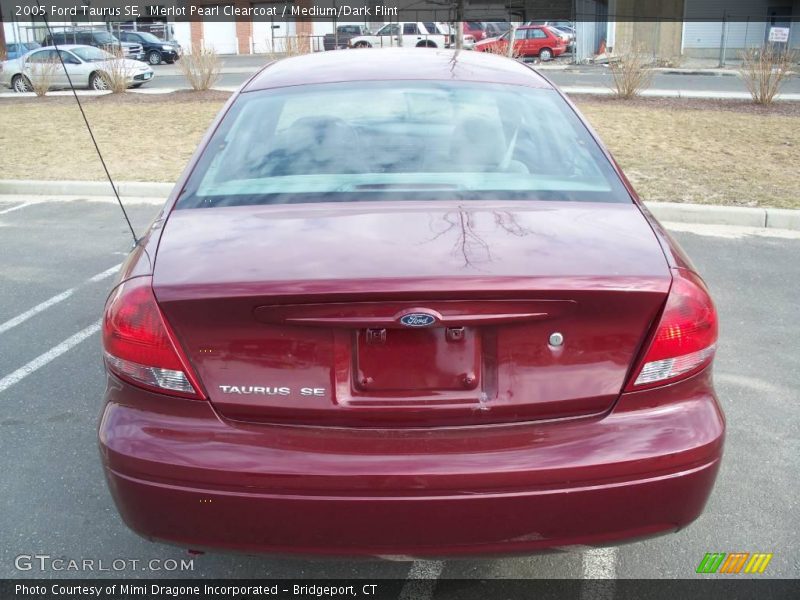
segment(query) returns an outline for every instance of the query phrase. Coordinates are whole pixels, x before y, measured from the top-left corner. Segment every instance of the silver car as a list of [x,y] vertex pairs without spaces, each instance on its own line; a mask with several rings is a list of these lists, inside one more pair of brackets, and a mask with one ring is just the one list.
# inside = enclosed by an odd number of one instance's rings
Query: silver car
[[[33,91],[32,82],[49,68],[48,76],[51,80],[50,88],[69,88],[69,81],[59,61],[58,52],[74,87],[101,90],[110,89],[110,80],[116,76],[125,76],[129,87],[139,87],[152,80],[154,73],[150,66],[139,61],[118,58],[102,49],[85,45],[59,45],[58,49],[51,46],[36,49],[16,59],[0,63],[0,86],[11,88],[18,92],[26,92]],[[54,68],[48,66],[55,62],[58,67]]]

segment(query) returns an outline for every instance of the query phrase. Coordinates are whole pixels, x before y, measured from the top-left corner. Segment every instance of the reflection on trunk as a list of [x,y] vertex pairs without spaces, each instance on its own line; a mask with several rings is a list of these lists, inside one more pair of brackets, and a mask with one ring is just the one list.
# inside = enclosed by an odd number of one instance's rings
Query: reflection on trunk
[[[470,267],[479,268],[477,264],[489,262],[493,260],[490,246],[476,229],[473,213],[463,207],[459,207],[458,211],[445,212],[440,218],[444,223],[438,232],[436,222],[431,223],[431,229],[437,232],[430,241],[433,242],[454,232],[455,240],[451,251],[453,255],[463,259],[463,267]],[[519,224],[514,212],[497,210],[492,212],[496,230],[501,230],[516,237],[522,237],[533,233],[530,229]]]

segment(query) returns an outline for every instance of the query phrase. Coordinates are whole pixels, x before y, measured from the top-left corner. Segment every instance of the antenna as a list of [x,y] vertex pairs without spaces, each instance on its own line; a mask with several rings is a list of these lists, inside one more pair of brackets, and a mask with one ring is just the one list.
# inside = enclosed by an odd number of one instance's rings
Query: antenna
[[119,205],[134,241],[134,247],[139,242],[126,210],[125,209],[94,135],[90,125],[65,64],[46,16],[45,11],[41,8],[40,0],[35,0],[38,7],[53,46],[56,50],[57,55],[60,63],[69,83],[70,87],[83,119],[101,164]]

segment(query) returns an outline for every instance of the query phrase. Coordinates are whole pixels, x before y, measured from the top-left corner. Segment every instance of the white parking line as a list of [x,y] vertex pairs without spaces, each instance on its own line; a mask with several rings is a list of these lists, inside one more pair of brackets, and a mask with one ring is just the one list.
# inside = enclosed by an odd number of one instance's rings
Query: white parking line
[[617,549],[612,547],[610,548],[598,548],[585,551],[582,556],[583,574],[584,579],[616,579],[616,569]]
[[444,561],[414,561],[407,576],[407,579],[399,595],[399,600],[430,600],[433,596],[437,581],[444,567]]
[[98,331],[101,325],[100,319],[98,321],[86,328],[80,331],[18,369],[10,374],[0,379],[0,393],[1,393],[49,363]]
[[79,285],[54,296],[45,301],[1,324],[0,325],[0,334],[1,334],[24,322],[39,313],[54,305],[59,303],[68,298],[77,290],[84,285],[91,283],[95,283],[115,274],[121,266],[121,263],[93,276]]
[[27,202],[22,204],[11,207],[6,209],[0,210],[0,215],[6,214],[38,203],[40,202]]
[[582,555],[582,575],[583,581],[581,587],[580,600],[613,600],[615,593],[616,566],[617,558],[617,548],[598,548],[585,551]]

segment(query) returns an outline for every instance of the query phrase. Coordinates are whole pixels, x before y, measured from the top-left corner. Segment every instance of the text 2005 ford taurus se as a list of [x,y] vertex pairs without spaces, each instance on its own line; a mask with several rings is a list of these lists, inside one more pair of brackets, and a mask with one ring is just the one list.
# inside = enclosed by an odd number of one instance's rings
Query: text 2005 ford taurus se
[[126,263],[105,307],[103,337],[109,384],[98,436],[109,486],[124,521],[142,536],[185,546],[279,553],[415,556],[520,553],[573,545],[609,544],[678,530],[699,516],[712,489],[723,451],[724,421],[711,381],[718,321],[707,288],[683,253],[642,205],[609,154],[566,99],[536,72],[519,62],[485,54],[392,49],[364,52],[333,52],[287,59],[266,67],[234,95],[202,143],[159,217]]

